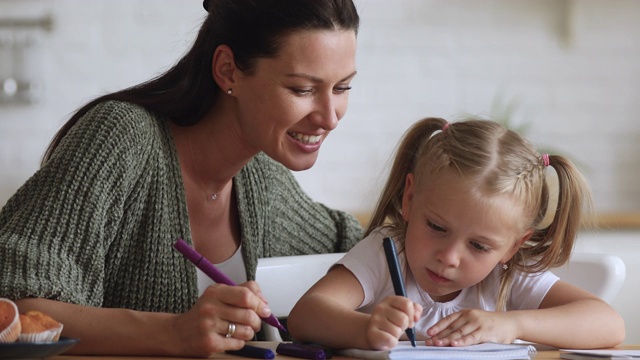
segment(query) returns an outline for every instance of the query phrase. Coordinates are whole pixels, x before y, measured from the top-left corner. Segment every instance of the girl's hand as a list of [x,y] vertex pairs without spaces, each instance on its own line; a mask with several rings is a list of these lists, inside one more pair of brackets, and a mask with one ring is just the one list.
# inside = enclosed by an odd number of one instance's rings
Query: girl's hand
[[[259,286],[253,280],[238,286],[229,286],[221,284],[216,284],[209,286],[191,309],[185,313],[176,316],[172,325],[172,331],[184,346],[181,353],[188,356],[208,357],[217,352],[240,349],[248,340],[252,340],[255,334],[261,327],[261,317],[268,317],[271,312],[262,296]],[[236,324],[234,334],[227,338],[230,323]]]
[[462,346],[488,342],[505,343],[512,343],[517,337],[517,326],[515,320],[512,319],[508,312],[492,312],[476,309],[467,309],[454,313],[444,318],[427,330],[427,335],[431,337],[425,341],[425,345],[440,346]]
[[419,304],[415,304],[406,297],[398,296],[391,296],[386,298],[375,307],[371,315],[366,331],[366,340],[371,348],[377,350],[386,350],[395,347],[398,343],[398,341],[407,328],[412,327],[419,318],[422,312],[422,308]]

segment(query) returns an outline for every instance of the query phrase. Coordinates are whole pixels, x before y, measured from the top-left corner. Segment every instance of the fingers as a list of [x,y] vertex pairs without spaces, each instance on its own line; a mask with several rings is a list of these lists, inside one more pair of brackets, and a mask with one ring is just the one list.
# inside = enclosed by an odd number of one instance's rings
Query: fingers
[[172,325],[174,332],[185,348],[182,353],[207,357],[213,353],[228,350],[240,349],[247,341],[252,340],[262,324],[261,317],[266,317],[270,315],[271,311],[264,301],[258,285],[254,282],[248,282],[240,286],[229,286],[220,284],[210,285],[189,311],[176,317]]
[[425,345],[438,346],[459,346],[475,344],[481,342],[479,339],[477,329],[467,329],[463,327],[454,330],[454,331],[446,335],[440,335],[425,340]]
[[413,315],[414,325],[420,318],[420,317],[422,314],[423,309],[421,305],[417,303],[413,303],[414,307],[414,317]]
[[437,323],[427,330],[427,335],[431,337],[425,340],[425,345],[442,346],[448,346],[449,342],[446,337],[450,334],[452,330],[448,330],[450,325],[457,319],[457,313],[449,315],[437,322]]
[[469,334],[474,330],[469,326],[467,326],[467,319],[461,316],[462,312],[458,312],[449,315],[444,318],[427,330],[427,335],[432,338],[425,340],[425,344],[439,346],[451,346],[453,341],[457,341],[464,337],[466,333]]
[[511,318],[504,313],[498,312],[489,312],[477,309],[468,309],[449,315],[427,330],[427,335],[432,338],[425,340],[425,345],[446,346],[459,346],[475,344],[483,342],[488,342],[509,343],[517,338],[517,326]]
[[256,313],[259,317],[264,318],[268,318],[271,314],[271,310],[268,306],[268,302],[264,296],[258,284],[254,281],[249,281],[241,285],[248,288],[253,294],[257,296],[260,300],[257,304],[253,302],[255,305],[253,308]]
[[216,307],[216,311],[219,317],[224,320],[231,321],[237,324],[250,326],[255,332],[259,330],[261,326],[261,318],[268,317],[271,313],[270,309],[254,291],[260,291],[255,282],[250,282],[239,286],[229,286],[216,284],[208,287],[202,296],[200,301],[210,302]]
[[397,296],[390,296],[378,304],[376,306],[372,313],[367,330],[367,340],[372,348],[379,350],[383,350],[391,348],[397,345],[399,339],[404,333],[407,328],[413,327],[422,312],[422,308],[415,304],[405,297]]
[[247,287],[249,289],[262,300],[263,303],[268,304],[267,300],[264,296],[257,282],[253,281],[244,282],[241,286]]
[[217,335],[226,339],[232,339],[245,341],[249,341],[253,339],[255,335],[253,328],[247,325],[240,324],[230,321],[221,320],[217,322],[212,331]]

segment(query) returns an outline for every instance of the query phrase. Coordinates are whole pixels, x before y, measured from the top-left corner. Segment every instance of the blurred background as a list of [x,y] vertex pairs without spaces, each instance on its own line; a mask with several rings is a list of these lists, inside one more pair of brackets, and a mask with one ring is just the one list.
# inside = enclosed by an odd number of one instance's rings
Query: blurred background
[[[415,120],[432,115],[456,121],[469,113],[501,120],[527,137],[542,150],[571,157],[585,173],[592,188],[597,209],[604,219],[599,230],[582,233],[576,248],[581,251],[615,253],[627,262],[627,284],[613,304],[627,320],[628,343],[640,343],[639,315],[635,312],[640,266],[634,264],[640,252],[640,96],[640,0],[355,0],[361,16],[357,58],[358,75],[354,81],[349,110],[336,131],[325,141],[317,163],[311,170],[295,173],[305,190],[314,198],[330,206],[352,212],[364,218],[372,210],[388,170],[391,155],[402,134]],[[206,14],[199,0],[0,0],[0,207],[39,166],[40,159],[51,137],[76,109],[93,97],[147,80],[170,67],[189,46]]]

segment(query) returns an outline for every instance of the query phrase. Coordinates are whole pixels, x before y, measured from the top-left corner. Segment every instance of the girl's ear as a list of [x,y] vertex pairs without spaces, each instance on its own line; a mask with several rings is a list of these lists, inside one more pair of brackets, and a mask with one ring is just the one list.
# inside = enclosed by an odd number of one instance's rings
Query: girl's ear
[[516,241],[511,249],[506,253],[501,262],[503,264],[508,262],[517,252],[526,241],[530,239],[534,232],[534,229],[530,229],[525,232],[525,233],[521,238]]
[[235,64],[233,52],[229,46],[225,45],[219,45],[214,52],[212,62],[212,74],[215,81],[222,90],[226,91],[233,88],[236,82],[236,78],[238,70]]
[[412,202],[414,195],[415,181],[415,177],[413,173],[408,173],[406,177],[402,201],[402,216],[406,223],[409,219]]

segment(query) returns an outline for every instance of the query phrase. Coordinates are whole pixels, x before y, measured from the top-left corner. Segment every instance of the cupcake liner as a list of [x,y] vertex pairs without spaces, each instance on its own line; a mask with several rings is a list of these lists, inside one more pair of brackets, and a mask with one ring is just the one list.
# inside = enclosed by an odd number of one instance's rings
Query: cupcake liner
[[58,341],[63,328],[61,323],[59,327],[40,332],[34,333],[23,333],[19,334],[18,338],[18,342],[27,342],[31,343],[38,342],[49,342]]
[[14,309],[15,316],[13,320],[7,328],[0,331],[0,343],[11,343],[16,341],[20,334],[21,330],[21,324],[19,318],[18,308],[14,302],[8,299],[0,298],[0,301],[10,303]]

